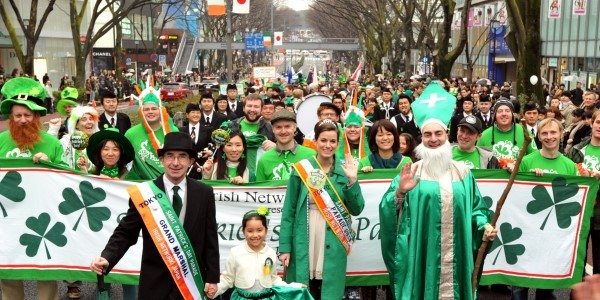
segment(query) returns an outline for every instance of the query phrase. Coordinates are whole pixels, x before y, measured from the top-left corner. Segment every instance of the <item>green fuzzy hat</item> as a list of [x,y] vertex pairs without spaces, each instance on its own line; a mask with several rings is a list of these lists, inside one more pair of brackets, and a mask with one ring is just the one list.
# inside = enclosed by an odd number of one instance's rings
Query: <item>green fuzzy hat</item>
[[345,123],[344,123],[346,127],[353,126],[355,126],[362,127],[364,123],[364,113],[355,107],[351,106],[345,116]]
[[61,93],[60,94],[60,99],[57,103],[57,110],[61,116],[66,116],[67,114],[64,107],[68,106],[74,106],[72,107],[78,106],[78,103],[76,102],[78,98],[79,94],[77,89],[72,87],[65,87]]
[[46,115],[45,101],[46,95],[46,90],[38,81],[25,77],[18,77],[10,80],[5,83],[0,91],[4,99],[0,104],[0,112],[4,115],[10,115],[12,106],[16,104],[25,106],[32,111],[37,113],[42,116]]

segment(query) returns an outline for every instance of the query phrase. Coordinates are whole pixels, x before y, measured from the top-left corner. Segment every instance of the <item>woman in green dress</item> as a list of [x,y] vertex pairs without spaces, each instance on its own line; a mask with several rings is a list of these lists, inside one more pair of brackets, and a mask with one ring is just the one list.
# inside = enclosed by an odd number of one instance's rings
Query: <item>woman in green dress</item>
[[344,165],[335,156],[339,141],[339,130],[333,121],[327,119],[318,122],[314,130],[317,155],[303,160],[295,164],[288,184],[282,212],[279,249],[280,254],[279,259],[287,269],[285,278],[286,282],[296,282],[308,285],[313,299],[343,299],[346,276],[347,255],[355,236],[351,228],[351,215],[355,216],[361,213],[364,207],[364,200],[357,179],[357,164],[348,153]]
[[246,142],[244,136],[241,132],[232,132],[229,136],[229,140],[218,149],[214,157],[207,160],[204,164],[202,168],[203,179],[208,180],[229,180],[230,183],[237,184],[247,183],[254,180],[254,176],[247,167],[247,151]]
[[388,120],[383,119],[375,122],[370,131],[368,141],[371,152],[368,156],[361,159],[359,163],[359,168],[363,173],[371,172],[375,169],[402,169],[403,166],[411,162],[411,158],[407,156],[403,156],[400,152],[400,145],[399,136],[395,126]]

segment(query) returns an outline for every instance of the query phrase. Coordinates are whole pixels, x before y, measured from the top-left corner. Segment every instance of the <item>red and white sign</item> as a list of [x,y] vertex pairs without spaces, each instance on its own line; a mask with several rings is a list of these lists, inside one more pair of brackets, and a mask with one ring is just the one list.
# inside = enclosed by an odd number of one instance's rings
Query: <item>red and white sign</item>
[[283,40],[283,32],[279,32],[274,32],[274,45],[277,46],[282,46]]
[[250,0],[234,0],[233,3],[233,7],[232,12],[236,14],[249,14],[250,2]]

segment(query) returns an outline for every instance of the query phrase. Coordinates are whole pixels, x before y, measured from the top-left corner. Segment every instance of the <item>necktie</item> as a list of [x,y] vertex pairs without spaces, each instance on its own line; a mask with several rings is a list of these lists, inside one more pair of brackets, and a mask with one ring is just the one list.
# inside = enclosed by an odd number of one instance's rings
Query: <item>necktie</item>
[[387,104],[385,104],[385,109],[386,113],[385,114],[385,118],[389,120],[390,117],[389,112],[389,108]]
[[206,117],[206,124],[209,125],[210,125],[210,117]]
[[403,115],[405,122],[406,123],[410,122],[410,118],[409,115]]
[[484,122],[487,123],[488,121],[488,115],[484,115]]
[[115,126],[115,122],[114,117],[111,117],[111,119],[110,123],[111,127],[114,127]]
[[172,197],[173,202],[172,206],[178,216],[179,216],[180,213],[183,205],[183,203],[182,199],[178,193],[180,189],[180,187],[178,186],[174,186],[173,189],[173,199]]
[[236,109],[236,104],[235,103],[231,105],[231,109],[234,113]]
[[191,129],[191,133],[190,134],[191,138],[194,143],[196,142],[196,138],[195,127],[194,125]]
[[534,136],[535,134],[535,132],[533,126],[531,129],[531,132]]

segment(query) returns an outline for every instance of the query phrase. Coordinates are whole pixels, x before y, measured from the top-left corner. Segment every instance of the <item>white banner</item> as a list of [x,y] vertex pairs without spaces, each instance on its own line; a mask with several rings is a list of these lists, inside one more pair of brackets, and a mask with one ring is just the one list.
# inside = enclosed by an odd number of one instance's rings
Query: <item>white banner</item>
[[[125,188],[133,183],[92,176],[83,176],[66,171],[38,168],[1,168],[0,173],[0,226],[3,236],[0,246],[0,279],[21,279],[78,280],[95,281],[95,275],[88,270],[92,258],[99,255],[119,222],[128,209],[128,196]],[[597,189],[597,181],[588,178],[547,176],[519,175],[524,181],[516,181],[503,208],[498,224],[499,238],[492,245],[486,260],[482,283],[516,283],[523,286],[555,288],[567,286],[577,281],[583,269],[586,239],[594,200]],[[223,269],[230,248],[244,241],[241,222],[243,214],[260,206],[267,206],[270,210],[267,243],[277,250],[280,228],[280,220],[286,187],[265,184],[247,186],[215,186],[216,214],[220,251],[220,264]],[[381,257],[378,210],[379,203],[396,172],[361,175],[360,183],[365,201],[364,211],[352,220],[357,239],[348,258],[348,284],[370,285],[384,283],[387,279],[386,270]],[[486,206],[493,209],[506,184],[507,173],[503,171],[477,172],[478,184]],[[142,242],[133,245],[106,280],[133,283],[138,279],[131,274],[139,274]]]
[[263,78],[275,78],[277,77],[276,68],[274,67],[254,67],[253,70],[253,77],[256,78],[262,79]]

